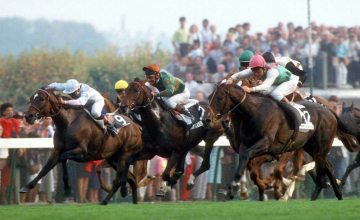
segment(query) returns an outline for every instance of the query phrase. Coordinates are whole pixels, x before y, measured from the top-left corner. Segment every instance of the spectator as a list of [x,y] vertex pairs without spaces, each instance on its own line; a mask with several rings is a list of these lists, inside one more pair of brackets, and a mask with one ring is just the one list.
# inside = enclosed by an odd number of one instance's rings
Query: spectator
[[98,197],[98,193],[100,188],[100,184],[99,179],[95,171],[96,166],[100,164],[101,162],[101,160],[95,160],[97,161],[93,161],[86,163],[85,167],[85,171],[90,172],[89,191],[89,201],[92,203],[99,203]]
[[328,58],[327,62],[328,68],[328,81],[331,83],[335,83],[336,74],[335,67],[338,62],[338,59],[335,52],[335,47],[338,43],[338,39],[337,37],[333,37],[331,41],[327,44],[326,45],[325,51],[327,54],[327,58]]
[[[13,118],[13,105],[10,103],[3,103],[0,108],[2,118],[0,119],[0,123],[3,129],[2,134],[2,138],[18,138],[19,136],[19,124],[18,120]],[[7,151],[8,157],[7,156],[6,166],[2,169],[1,174],[1,203],[3,204],[7,204],[7,195],[8,191],[8,187],[10,183],[11,159],[11,151],[10,153],[7,149],[2,152],[3,156],[2,155],[3,158],[6,154],[6,150]],[[17,156],[21,156],[23,155],[19,155]]]
[[225,65],[223,64],[219,64],[217,68],[218,72],[217,70],[217,73],[213,74],[212,78],[210,79],[212,80],[208,82],[216,83],[218,82],[226,76],[227,76],[227,74],[229,73],[225,72]]
[[271,49],[271,41],[272,37],[270,33],[269,33],[268,34],[267,33],[265,37],[265,41],[263,41],[261,45],[261,49],[263,52],[270,51]]
[[195,42],[193,46],[193,48],[191,52],[187,54],[188,57],[193,61],[194,61],[196,57],[201,56],[199,57],[203,57],[203,50],[199,47],[199,43],[197,42]]
[[209,21],[206,19],[204,19],[203,22],[203,28],[200,32],[201,36],[202,36],[203,42],[207,42],[211,44],[212,44],[212,40],[211,37],[212,33],[210,29],[209,31],[208,24],[209,26]]
[[186,53],[186,49],[188,44],[188,39],[189,35],[186,29],[185,28],[185,17],[180,17],[179,22],[180,20],[180,27],[175,33],[172,39],[172,43],[174,47],[175,51],[175,53],[179,54],[182,58]]
[[194,24],[195,25],[191,25],[190,30],[188,43],[193,47],[193,50],[196,43],[198,44],[198,48],[202,49],[204,41],[203,40],[201,35],[198,31],[198,27]]
[[224,55],[222,49],[220,45],[220,40],[218,39],[214,41],[214,47],[213,49],[210,53],[210,58],[211,56],[214,60],[216,64],[217,65],[222,62]]
[[192,73],[194,77],[195,81],[202,81],[203,78],[201,70],[202,61],[202,57],[201,56],[197,56],[194,61],[194,64],[192,69]]
[[236,65],[235,65],[233,53],[229,52],[228,51],[225,55],[224,61],[222,63],[225,67],[225,71],[229,73],[231,71],[235,71]]
[[250,30],[250,23],[246,22],[243,24],[244,33],[245,37],[246,35],[250,36],[250,32],[249,34]]
[[235,41],[240,44],[241,44],[242,41],[245,36],[244,32],[243,27],[241,24],[237,24],[239,25],[236,25],[235,30],[236,28],[236,39]]
[[340,116],[340,115],[342,111],[342,105],[340,104],[339,103],[338,97],[334,95],[333,95],[329,97],[328,100],[329,104],[333,106],[335,110],[337,115]]
[[204,92],[200,91],[202,90],[197,90],[195,99],[199,101],[200,102],[207,102],[206,96],[205,96]]
[[250,36],[245,36],[243,39],[242,44],[241,42],[241,46],[245,49],[243,50],[248,50],[252,51],[253,50],[253,46],[252,48],[251,43]]
[[226,38],[223,45],[226,46],[227,46],[228,51],[231,52],[233,53],[231,54],[235,54],[236,52],[236,48],[240,46],[239,43],[238,43],[231,38],[233,38],[233,34],[229,33],[227,33]]
[[211,25],[210,27],[211,35],[211,42],[209,43],[214,44],[217,39],[219,42],[219,47],[220,45],[220,39],[221,41],[220,35],[216,33],[216,27],[215,25]]
[[172,57],[172,61],[166,66],[165,70],[172,75],[175,75],[173,74],[179,70],[176,69],[180,68],[180,56],[178,54],[174,54]]
[[359,57],[360,49],[360,43],[356,37],[356,32],[352,29],[349,34],[348,48],[347,53],[349,63],[348,68],[348,81],[352,83],[353,83],[354,86],[359,87],[360,87],[358,70],[360,69],[360,61]]
[[340,88],[352,88],[352,86],[348,84],[347,83],[347,73],[348,73],[346,65],[348,65],[347,52],[347,45],[346,45],[344,36],[341,36],[340,35],[338,44],[335,47],[335,52],[338,59],[335,65],[336,79],[336,86]]
[[86,170],[86,164],[84,163],[76,163],[77,184],[78,195],[77,196],[77,202],[82,203],[89,203],[89,202],[86,197],[89,183],[89,178],[91,177],[91,173],[87,171]]
[[194,78],[192,74],[193,73],[187,73],[186,75],[186,79],[185,84],[186,88],[188,88],[190,92],[190,98],[195,98],[196,96],[196,91],[198,90],[199,84],[195,81],[192,79]]
[[185,56],[181,58],[179,68],[176,68],[173,74],[174,74],[174,77],[176,77],[184,81],[185,81],[185,77],[186,73],[191,72],[192,70],[192,69],[189,65],[189,58]]
[[210,74],[214,74],[217,70],[216,62],[215,61],[210,55],[209,47],[207,46],[205,46],[203,50],[203,54],[204,56],[202,60],[202,64],[207,66],[207,68]]

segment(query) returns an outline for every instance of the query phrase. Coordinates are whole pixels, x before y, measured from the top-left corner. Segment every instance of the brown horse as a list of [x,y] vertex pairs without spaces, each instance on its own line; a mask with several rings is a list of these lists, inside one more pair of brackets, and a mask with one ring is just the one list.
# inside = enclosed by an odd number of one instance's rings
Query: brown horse
[[[142,138],[143,142],[143,146],[141,150],[127,158],[124,171],[126,172],[131,164],[138,160],[150,159],[157,155],[168,159],[167,166],[163,174],[163,180],[167,181],[167,185],[160,190],[156,195],[163,197],[177,181],[181,176],[184,171],[184,167],[185,157],[189,150],[198,145],[203,139],[206,144],[204,159],[198,173],[208,170],[210,166],[209,158],[214,142],[223,134],[224,130],[221,125],[220,121],[216,123],[210,128],[202,126],[192,130],[187,134],[185,127],[179,126],[179,122],[174,119],[162,100],[155,99],[152,95],[150,88],[145,85],[146,80],[135,79],[135,81],[130,82],[126,92],[126,96],[123,100],[121,106],[124,113],[128,114],[131,109],[137,107],[139,110],[143,124]],[[124,174],[121,180],[122,188],[125,186],[125,178]],[[171,176],[170,171],[175,166],[175,172]]]
[[[334,113],[315,103],[304,101],[299,103],[306,107],[311,116],[311,121],[316,129],[310,130],[306,133],[299,133],[293,143],[289,142],[294,133],[294,126],[293,119],[286,114],[282,106],[284,104],[277,102],[270,98],[257,94],[247,94],[237,85],[234,86],[223,84],[216,88],[214,92],[208,97],[212,101],[210,105],[213,120],[217,120],[224,115],[232,112],[241,119],[240,135],[241,143],[239,150],[240,155],[238,168],[235,174],[233,185],[236,185],[244,171],[247,164],[253,158],[267,154],[275,155],[296,150],[302,148],[314,158],[316,165],[317,176],[316,181],[316,188],[312,196],[312,200],[315,200],[325,184],[325,173],[329,178],[332,186],[338,199],[342,199],[342,195],[336,182],[331,165],[325,158],[330,149],[336,133],[348,133],[360,138],[359,132],[353,130],[349,130]],[[232,187],[229,187],[229,194],[233,194]]]
[[[25,115],[26,120],[29,124],[33,124],[36,119],[46,116],[51,116],[55,124],[56,128],[54,136],[54,148],[46,164],[35,179],[20,190],[21,193],[26,193],[35,186],[37,182],[49,172],[57,163],[61,162],[63,169],[63,178],[66,197],[71,193],[71,189],[68,183],[68,178],[66,162],[69,159],[79,162],[87,162],[98,159],[106,159],[115,163],[117,174],[110,192],[101,204],[107,204],[119,187],[119,180],[124,169],[125,158],[139,150],[142,144],[141,137],[141,133],[138,127],[132,120],[125,116],[121,116],[129,125],[123,127],[116,137],[112,137],[104,138],[104,133],[85,111],[81,109],[67,108],[59,103],[52,89],[39,89],[35,94],[30,97],[30,101],[31,105]],[[128,171],[125,175],[131,187],[133,192],[136,192],[137,186],[135,175]],[[133,203],[137,204],[137,193],[132,193]],[[104,147],[102,150],[102,143],[104,143]]]

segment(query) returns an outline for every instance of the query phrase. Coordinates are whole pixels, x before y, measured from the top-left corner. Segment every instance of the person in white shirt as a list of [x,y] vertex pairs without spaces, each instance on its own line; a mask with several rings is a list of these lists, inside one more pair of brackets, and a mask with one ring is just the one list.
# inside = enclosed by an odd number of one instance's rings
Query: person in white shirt
[[71,79],[64,83],[58,83],[54,82],[47,86],[46,89],[53,89],[57,91],[63,90],[63,93],[68,94],[74,100],[63,100],[60,96],[58,99],[59,103],[71,106],[83,106],[88,103],[93,103],[91,109],[91,113],[94,118],[98,120],[104,119],[104,123],[107,127],[110,134],[115,138],[117,131],[112,122],[108,121],[106,116],[102,111],[104,104],[104,99],[100,93],[94,89],[87,85],[82,83],[80,84],[76,79]]

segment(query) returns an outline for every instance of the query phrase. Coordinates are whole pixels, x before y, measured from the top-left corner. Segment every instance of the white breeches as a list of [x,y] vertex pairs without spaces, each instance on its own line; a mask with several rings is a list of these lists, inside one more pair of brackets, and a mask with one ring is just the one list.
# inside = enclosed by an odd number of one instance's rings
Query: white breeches
[[347,79],[348,71],[346,65],[345,66],[344,62],[338,62],[336,66],[335,65],[336,79],[336,85],[339,86],[347,84]]
[[96,119],[100,117],[101,116],[101,112],[104,106],[104,104],[105,104],[103,99],[97,101],[92,105],[91,110],[91,112],[92,116]]
[[287,95],[290,94],[295,91],[299,78],[298,76],[292,74],[289,81],[284,82],[279,85],[274,85],[272,86],[268,89],[262,92],[262,94],[266,94],[264,95],[270,94],[275,100],[280,101]]
[[186,87],[183,92],[169,97],[162,97],[162,98],[165,102],[165,103],[169,108],[173,109],[175,108],[177,104],[184,104],[188,101],[190,97],[190,93],[188,89]]

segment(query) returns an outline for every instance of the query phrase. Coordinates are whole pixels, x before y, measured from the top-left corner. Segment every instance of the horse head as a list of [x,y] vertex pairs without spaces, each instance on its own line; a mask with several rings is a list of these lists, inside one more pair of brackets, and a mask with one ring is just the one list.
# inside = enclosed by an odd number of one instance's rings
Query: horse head
[[[60,112],[61,108],[61,107],[56,98],[53,92],[53,89],[47,89],[41,88],[43,89],[38,89],[30,98],[30,106],[25,115],[26,122],[30,124],[33,124],[36,119],[40,119],[42,117],[47,117],[51,116],[56,115]],[[57,104],[54,106],[59,106],[55,110],[53,104]]]
[[125,91],[126,95],[122,101],[120,107],[121,112],[126,115],[129,115],[130,110],[132,110],[137,107],[145,107],[150,104],[154,98],[151,93],[151,90],[145,85],[146,81],[147,80],[142,80],[142,82],[139,78],[135,78],[135,80],[129,83],[128,87]]
[[[214,122],[219,119],[226,114],[230,113],[234,109],[230,109],[234,102],[238,101],[239,103],[237,104],[241,104],[244,101],[245,97],[245,93],[243,92],[237,92],[231,88],[238,87],[237,85],[228,85],[224,83],[221,84],[216,86],[216,87],[212,94],[207,98],[211,101],[209,101],[209,107],[211,115],[211,120]],[[239,90],[243,91],[244,90],[238,89]]]

